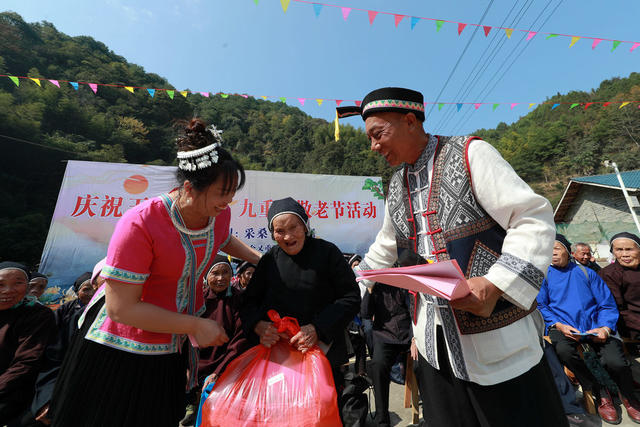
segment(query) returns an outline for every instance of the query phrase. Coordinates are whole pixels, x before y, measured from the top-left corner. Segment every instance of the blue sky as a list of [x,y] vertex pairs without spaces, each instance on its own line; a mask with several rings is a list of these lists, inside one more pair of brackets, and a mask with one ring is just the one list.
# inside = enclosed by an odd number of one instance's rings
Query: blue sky
[[[313,6],[292,1],[285,15],[278,0],[220,0],[90,1],[82,0],[3,0],[1,9],[17,11],[28,22],[47,20],[67,34],[92,36],[128,60],[166,78],[177,88],[199,91],[244,93],[287,97],[290,105],[300,106],[296,98],[309,98],[302,110],[313,116],[332,120],[336,103],[326,102],[319,108],[313,98],[360,99],[370,90],[383,86],[405,86],[421,91],[427,101],[449,102],[477,102],[502,103],[495,112],[487,104],[476,110],[468,104],[458,113],[455,106],[446,106],[440,111],[435,107],[427,117],[426,130],[443,134],[465,134],[481,128],[492,128],[502,121],[510,123],[527,113],[527,105],[520,105],[511,110],[508,103],[540,102],[557,93],[596,88],[602,80],[640,71],[640,48],[630,54],[630,44],[623,43],[612,54],[610,42],[604,41],[593,51],[590,40],[582,39],[569,50],[570,39],[562,37],[545,40],[543,36],[535,36],[530,42],[521,41],[526,35],[515,31],[510,39],[495,29],[486,38],[481,28],[469,44],[475,27],[468,26],[459,37],[456,24],[445,24],[438,33],[432,21],[420,21],[412,31],[409,19],[404,19],[396,29],[392,16],[378,15],[373,25],[369,25],[367,13],[353,9],[345,23],[340,9],[324,7],[317,18]],[[537,30],[544,23],[540,31],[634,41],[640,41],[637,19],[640,14],[640,2],[616,0],[461,0],[442,1],[424,0],[324,0],[335,5],[471,23],[481,23],[485,25]],[[361,125],[359,118],[349,118],[344,122]],[[494,53],[491,61],[485,61],[489,53]],[[458,60],[457,70],[450,74]]]

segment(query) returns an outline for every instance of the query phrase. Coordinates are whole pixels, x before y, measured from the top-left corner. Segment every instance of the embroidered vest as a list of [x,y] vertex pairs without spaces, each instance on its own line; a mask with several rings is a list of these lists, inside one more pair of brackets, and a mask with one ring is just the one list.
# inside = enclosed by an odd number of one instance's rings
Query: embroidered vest
[[[477,137],[439,137],[435,150],[433,171],[428,193],[427,210],[421,214],[426,217],[427,227],[425,238],[430,239],[436,261],[456,259],[466,278],[484,275],[500,256],[502,245],[506,232],[486,212],[477,201],[472,189],[468,158],[468,146]],[[427,262],[417,255],[419,238],[416,226],[417,218],[411,202],[410,192],[414,191],[410,186],[406,166],[394,173],[390,181],[388,204],[396,235],[399,262],[404,265]],[[485,332],[506,326],[526,316],[536,308],[535,304],[528,310],[523,310],[505,299],[500,297],[490,317],[484,318],[465,311],[452,309],[460,334],[471,334]],[[446,304],[446,300],[438,298],[438,304]],[[415,308],[412,312],[415,322]]]

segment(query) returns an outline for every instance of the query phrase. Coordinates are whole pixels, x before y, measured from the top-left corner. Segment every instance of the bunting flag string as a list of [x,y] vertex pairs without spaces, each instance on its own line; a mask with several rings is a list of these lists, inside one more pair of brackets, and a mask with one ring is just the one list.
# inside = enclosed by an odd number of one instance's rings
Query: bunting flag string
[[[137,91],[146,92],[150,98],[157,98],[158,93],[164,93],[173,101],[176,92],[185,97],[199,95],[204,97],[219,96],[224,99],[234,96],[258,98],[285,103],[295,100],[302,106],[306,106],[306,101],[315,101],[320,108],[325,101],[333,101],[337,107],[344,103],[353,103],[360,108],[362,100],[335,99],[329,98],[295,97],[264,95],[257,96],[246,94],[186,90],[176,91],[175,89],[153,88],[124,84],[97,83],[80,81],[76,82],[58,79],[48,79],[39,77],[19,76],[0,74],[0,77],[7,77],[16,87],[23,88],[20,84],[21,80],[29,81],[41,88],[45,88],[43,83],[47,82],[58,88],[62,88],[61,83],[67,83],[77,92],[81,85],[86,86],[97,96],[100,87],[121,88],[134,95]],[[600,105],[605,108],[612,104],[618,105],[620,109],[632,104],[637,104],[640,109],[640,100],[638,101],[621,101],[557,102],[547,101],[538,103],[508,102],[497,103],[493,102],[447,102],[441,101],[425,102],[424,106],[435,104],[440,112],[446,105],[454,105],[459,113],[465,106],[473,106],[476,111],[485,106],[491,106],[491,111],[496,111],[500,105],[508,105],[512,111],[518,105],[528,105],[528,110],[537,105],[551,105],[551,111],[568,104],[570,111],[581,105],[586,110],[593,105]]]
[[608,41],[612,42],[612,47],[611,52],[615,51],[618,46],[623,43],[632,44],[628,52],[632,52],[640,46],[640,42],[636,41],[616,40],[617,39],[577,35],[557,33],[535,32],[529,30],[496,26],[490,26],[473,23],[468,23],[435,18],[408,15],[395,12],[372,10],[337,5],[307,0],[280,0],[283,11],[286,12],[291,2],[312,6],[317,18],[324,7],[341,9],[343,21],[347,21],[352,11],[367,12],[369,24],[373,25],[376,18],[379,14],[393,16],[395,27],[398,28],[400,23],[406,18],[409,18],[411,31],[421,21],[431,21],[436,23],[436,32],[440,32],[444,24],[455,24],[457,28],[457,33],[460,37],[464,29],[468,26],[482,27],[486,37],[494,29],[503,30],[508,39],[512,38],[513,32],[518,32],[522,33],[526,36],[525,40],[529,41],[539,34],[546,35],[546,39],[561,37],[569,39],[569,48],[573,47],[579,39],[588,39],[593,40],[592,49],[594,49],[603,41]]

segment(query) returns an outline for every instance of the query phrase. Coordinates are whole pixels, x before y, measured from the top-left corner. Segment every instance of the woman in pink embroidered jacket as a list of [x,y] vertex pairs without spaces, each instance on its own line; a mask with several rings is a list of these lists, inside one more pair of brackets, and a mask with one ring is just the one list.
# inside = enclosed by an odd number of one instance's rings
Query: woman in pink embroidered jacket
[[253,263],[258,261],[260,254],[229,234],[230,203],[236,191],[244,185],[245,175],[242,166],[220,147],[222,133],[214,127],[208,127],[198,118],[184,124],[184,131],[178,139],[178,188],[142,203],[126,212],[116,226],[108,248],[106,263],[101,272],[106,284],[97,292],[79,322],[80,328],[65,359],[51,405],[54,426],[176,426],[183,415],[185,390],[193,387],[197,380],[197,352],[191,345],[188,352],[179,353],[183,342],[189,337],[191,344],[202,348],[224,344],[228,339],[223,328],[213,320],[199,317],[205,309],[202,286],[203,278],[218,250]]

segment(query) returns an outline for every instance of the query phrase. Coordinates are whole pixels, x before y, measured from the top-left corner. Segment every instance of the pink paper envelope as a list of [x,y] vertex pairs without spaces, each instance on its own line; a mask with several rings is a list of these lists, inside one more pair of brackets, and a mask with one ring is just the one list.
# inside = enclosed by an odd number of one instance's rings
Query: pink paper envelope
[[366,270],[358,271],[358,274],[363,277],[375,274],[384,274],[388,273],[397,274],[415,274],[419,275],[432,276],[456,278],[464,278],[464,275],[458,265],[456,260],[448,260],[435,263],[418,265],[412,266],[391,268],[375,270]]
[[443,298],[447,300],[454,300],[465,296],[470,292],[467,283],[465,279],[448,277],[426,276],[413,274],[391,273],[369,274],[357,278],[356,281],[369,280],[387,284],[393,286],[417,292],[421,292]]

